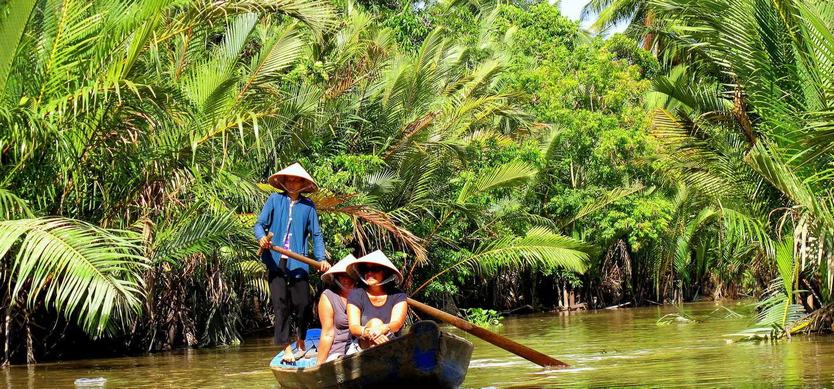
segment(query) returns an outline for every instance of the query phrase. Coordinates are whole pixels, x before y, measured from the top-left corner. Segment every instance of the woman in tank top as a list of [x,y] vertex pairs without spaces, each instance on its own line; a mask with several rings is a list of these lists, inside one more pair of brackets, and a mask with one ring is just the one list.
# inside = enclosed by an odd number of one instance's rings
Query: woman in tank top
[[357,260],[346,268],[348,273],[357,278],[364,284],[362,288],[355,288],[348,297],[347,313],[350,333],[359,340],[358,345],[362,349],[383,343],[399,335],[401,329],[405,323],[407,312],[407,296],[394,285],[401,283],[403,277],[399,271],[381,251],[377,250]]
[[351,336],[348,326],[348,322],[346,314],[346,307],[348,295],[354,289],[355,280],[348,275],[346,268],[357,259],[349,254],[320,277],[325,283],[331,286],[322,293],[318,306],[318,314],[321,325],[321,334],[318,348],[317,361],[318,365],[338,358],[345,355],[347,347],[351,341]]

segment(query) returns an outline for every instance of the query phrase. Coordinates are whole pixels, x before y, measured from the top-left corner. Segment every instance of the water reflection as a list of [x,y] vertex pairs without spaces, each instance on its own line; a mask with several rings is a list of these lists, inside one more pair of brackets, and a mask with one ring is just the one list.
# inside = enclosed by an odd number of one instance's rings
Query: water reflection
[[[541,371],[521,360],[503,357],[502,352],[477,341],[476,352],[466,384],[471,387],[488,387],[623,386],[627,385],[656,386],[682,385],[707,387],[764,385],[787,386],[805,385],[822,386],[834,383],[834,340],[830,337],[796,338],[792,341],[775,344],[729,343],[724,335],[738,332],[750,326],[748,307],[733,305],[729,308],[747,315],[741,318],[728,318],[711,303],[686,305],[681,313],[672,307],[658,307],[590,312],[567,316],[542,315],[507,321],[501,332],[571,364],[571,368],[554,371]],[[677,322],[664,326],[657,326],[657,320],[668,313],[680,313],[697,320],[690,323]]]
[[[545,371],[524,360],[470,336],[457,332],[477,344],[464,386],[470,388],[493,387],[522,388],[528,387],[647,386],[698,386],[702,387],[768,385],[773,386],[831,386],[834,382],[834,337],[802,337],[776,344],[728,343],[723,335],[735,333],[748,327],[751,319],[744,306],[732,305],[731,309],[747,315],[741,318],[727,318],[715,313],[716,306],[711,303],[685,305],[683,313],[699,321],[686,324],[674,322],[663,327],[655,323],[665,314],[678,312],[672,307],[652,307],[576,313],[568,315],[545,314],[506,319],[498,332],[571,364],[570,368]],[[17,366],[3,370],[3,381],[6,388],[72,388],[75,378],[107,378],[107,388],[163,388],[174,387],[239,388],[278,388],[266,365],[276,351],[268,339],[250,339],[241,346],[204,350],[184,350],[147,356],[73,361],[39,365],[35,367]]]

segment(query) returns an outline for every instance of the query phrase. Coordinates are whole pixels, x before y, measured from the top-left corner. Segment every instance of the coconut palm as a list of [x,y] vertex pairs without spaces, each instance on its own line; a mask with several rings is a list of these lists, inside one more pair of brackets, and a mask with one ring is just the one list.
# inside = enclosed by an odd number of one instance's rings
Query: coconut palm
[[[426,249],[435,244],[449,245],[442,238],[443,230],[450,219],[464,215],[476,219],[487,210],[468,201],[474,196],[498,188],[516,185],[535,174],[535,169],[529,164],[514,162],[485,171],[479,178],[457,187],[447,179],[449,172],[466,167],[465,147],[481,139],[507,137],[502,132],[507,121],[520,124],[524,130],[528,119],[516,106],[514,96],[500,92],[500,75],[506,59],[498,47],[492,46],[491,55],[476,60],[470,57],[467,49],[444,37],[442,28],[431,32],[415,53],[396,53],[382,61],[379,54],[390,50],[387,31],[353,27],[366,25],[367,20],[358,9],[349,9],[349,24],[336,35],[337,41],[331,44],[325,42],[320,46],[333,51],[321,53],[323,66],[337,76],[323,84],[327,124],[315,127],[335,126],[347,136],[331,140],[350,153],[373,153],[379,166],[364,174],[352,176],[349,181],[356,193],[341,200],[323,197],[316,200],[325,210],[349,213],[353,220],[353,240],[361,252],[371,247],[387,246],[412,253],[403,265],[408,270],[409,286],[416,268],[427,264]],[[516,251],[504,248],[506,265],[518,265],[523,249],[518,245]],[[425,233],[415,234],[395,226],[417,225]],[[339,44],[344,41],[357,42],[347,54]],[[549,253],[542,261],[561,261],[559,254]],[[549,242],[553,250],[564,248],[558,238]],[[580,261],[564,260],[581,269]],[[367,120],[356,123],[356,112]],[[319,134],[319,139],[331,139],[327,134]],[[500,255],[490,256],[495,264]]]
[[[154,298],[160,266],[177,265],[231,243],[229,238],[245,228],[232,222],[236,201],[257,191],[249,178],[249,173],[229,168],[206,145],[222,145],[230,128],[245,142],[257,136],[257,120],[279,115],[263,102],[262,93],[269,90],[273,79],[301,56],[301,27],[288,23],[280,24],[275,16],[280,12],[304,23],[308,31],[321,31],[333,23],[333,9],[318,2],[229,2],[225,3],[134,1],[81,2],[70,0],[39,3],[23,1],[9,5],[9,22],[0,23],[5,45],[0,63],[0,142],[3,146],[2,220],[0,227],[0,256],[3,260],[7,317],[24,316],[3,328],[6,336],[21,323],[30,331],[30,313],[42,307],[56,310],[94,336],[122,331],[135,319]],[[186,203],[195,201],[214,212],[209,220],[195,219]],[[215,24],[234,14],[220,42],[214,42]],[[31,360],[34,355],[30,341],[27,354]],[[186,228],[197,224],[200,230]]]
[[651,15],[648,1],[640,0],[592,0],[583,7],[581,15],[582,20],[593,16],[597,17],[591,28],[597,31],[603,31],[616,25],[623,23],[629,23],[628,29],[632,31],[639,26],[646,27],[650,25],[651,21]]
[[[271,190],[255,184],[289,160],[321,157],[320,162],[361,153],[371,166],[315,198],[327,223],[349,219],[351,237],[343,245],[363,249],[386,247],[408,253],[408,265],[428,263],[427,250],[432,243],[455,248],[454,242],[439,238],[448,221],[461,218],[478,223],[489,217],[489,209],[473,200],[487,192],[522,184],[536,169],[519,161],[500,166],[467,183],[450,181],[450,172],[466,167],[466,148],[485,139],[506,140],[529,133],[528,117],[518,109],[513,96],[501,92],[500,76],[505,58],[497,48],[485,57],[475,57],[438,30],[428,36],[416,53],[398,51],[388,31],[348,3],[345,22],[334,30],[334,10],[316,1],[175,2],[102,0],[89,3],[56,0],[43,3],[15,2],[10,12],[16,23],[0,23],[0,34],[14,46],[0,54],[0,144],[3,178],[0,184],[0,256],[3,260],[7,317],[22,314],[3,329],[7,335],[19,328],[37,332],[30,319],[34,310],[56,308],[66,320],[77,323],[92,335],[125,334],[130,347],[151,350],[239,341],[241,322],[264,314],[258,306],[267,296],[263,268],[255,258],[249,231],[254,213]],[[562,265],[581,270],[585,256],[581,243],[532,226],[528,234],[510,234],[497,245],[480,245],[484,230],[474,229],[466,244],[481,246],[467,262],[483,266]],[[318,162],[311,170],[327,178],[329,165]],[[34,356],[32,341],[27,354]],[[416,226],[416,233],[402,226]]]
[[[824,291],[815,294],[825,302],[831,302],[831,279],[828,275],[828,254],[833,232],[830,185],[832,153],[827,139],[830,126],[831,46],[831,23],[834,19],[834,10],[825,2],[799,1],[767,3],[739,0],[702,2],[678,0],[662,0],[651,3],[658,17],[672,19],[686,27],[677,31],[680,39],[689,41],[689,50],[698,52],[699,57],[710,61],[709,67],[695,69],[694,75],[684,76],[685,70],[675,71],[655,85],[655,90],[666,99],[654,118],[655,133],[679,154],[675,165],[689,172],[684,179],[722,202],[721,208],[726,210],[728,196],[736,199],[731,216],[736,219],[731,225],[753,227],[760,232],[746,238],[761,243],[784,235],[793,236],[793,243],[776,250],[763,247],[777,265],[784,281],[787,274],[783,270],[785,258],[799,258],[799,270],[810,270],[811,283],[823,285]],[[721,81],[692,87],[686,80],[695,78]],[[684,159],[709,162],[698,167],[686,165]],[[766,303],[762,312],[771,312],[776,303]],[[706,69],[716,70],[726,76],[704,73]],[[782,288],[787,291],[787,299],[791,299],[793,289]],[[781,327],[787,323],[782,314]],[[792,278],[801,273],[791,272]]]
[[649,1],[645,0],[592,0],[583,7],[581,14],[581,19],[586,20],[592,17],[597,17],[589,29],[598,33],[606,31],[618,25],[628,23],[625,33],[635,39],[642,42],[644,50],[652,50],[656,45],[654,31],[658,27]]

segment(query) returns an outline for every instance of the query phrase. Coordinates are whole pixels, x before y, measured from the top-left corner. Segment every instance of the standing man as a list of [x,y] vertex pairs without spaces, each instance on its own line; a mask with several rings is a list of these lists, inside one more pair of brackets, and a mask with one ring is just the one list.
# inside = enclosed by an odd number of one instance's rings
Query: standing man
[[[307,256],[308,240],[312,239],[314,256],[320,263],[319,270],[323,272],[329,269],[330,265],[325,259],[325,248],[314,203],[308,198],[301,196],[302,193],[311,193],[318,190],[316,183],[300,164],[296,163],[269,177],[268,182],[284,193],[274,193],[267,200],[254,226],[255,237],[264,250],[261,259],[267,266],[269,273],[269,285],[275,317],[274,327],[274,340],[277,345],[285,350],[283,359],[287,362],[295,362],[290,340],[290,317],[294,311],[296,317],[297,341],[299,350],[304,350],[304,340],[307,330],[307,326],[312,316],[312,299],[308,282],[309,266],[269,249],[273,245]],[[273,236],[271,240],[267,238],[267,232],[272,232]]]

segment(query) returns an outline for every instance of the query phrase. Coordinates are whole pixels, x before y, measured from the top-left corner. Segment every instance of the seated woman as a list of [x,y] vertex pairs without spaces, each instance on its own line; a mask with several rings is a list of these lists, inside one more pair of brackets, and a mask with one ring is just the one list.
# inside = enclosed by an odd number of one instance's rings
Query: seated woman
[[385,255],[381,251],[377,250],[355,261],[347,267],[348,273],[357,278],[364,284],[362,288],[355,288],[350,294],[348,298],[347,314],[350,333],[358,339],[358,347],[362,349],[383,343],[399,335],[407,317],[407,308],[406,295],[395,286],[404,279],[401,274]]
[[323,292],[318,304],[318,314],[321,325],[321,333],[318,346],[317,365],[330,361],[345,355],[347,348],[351,341],[351,336],[348,326],[346,311],[347,300],[348,296],[355,286],[355,280],[348,275],[346,267],[356,260],[352,255],[348,255],[322,275],[321,279],[330,287]]

